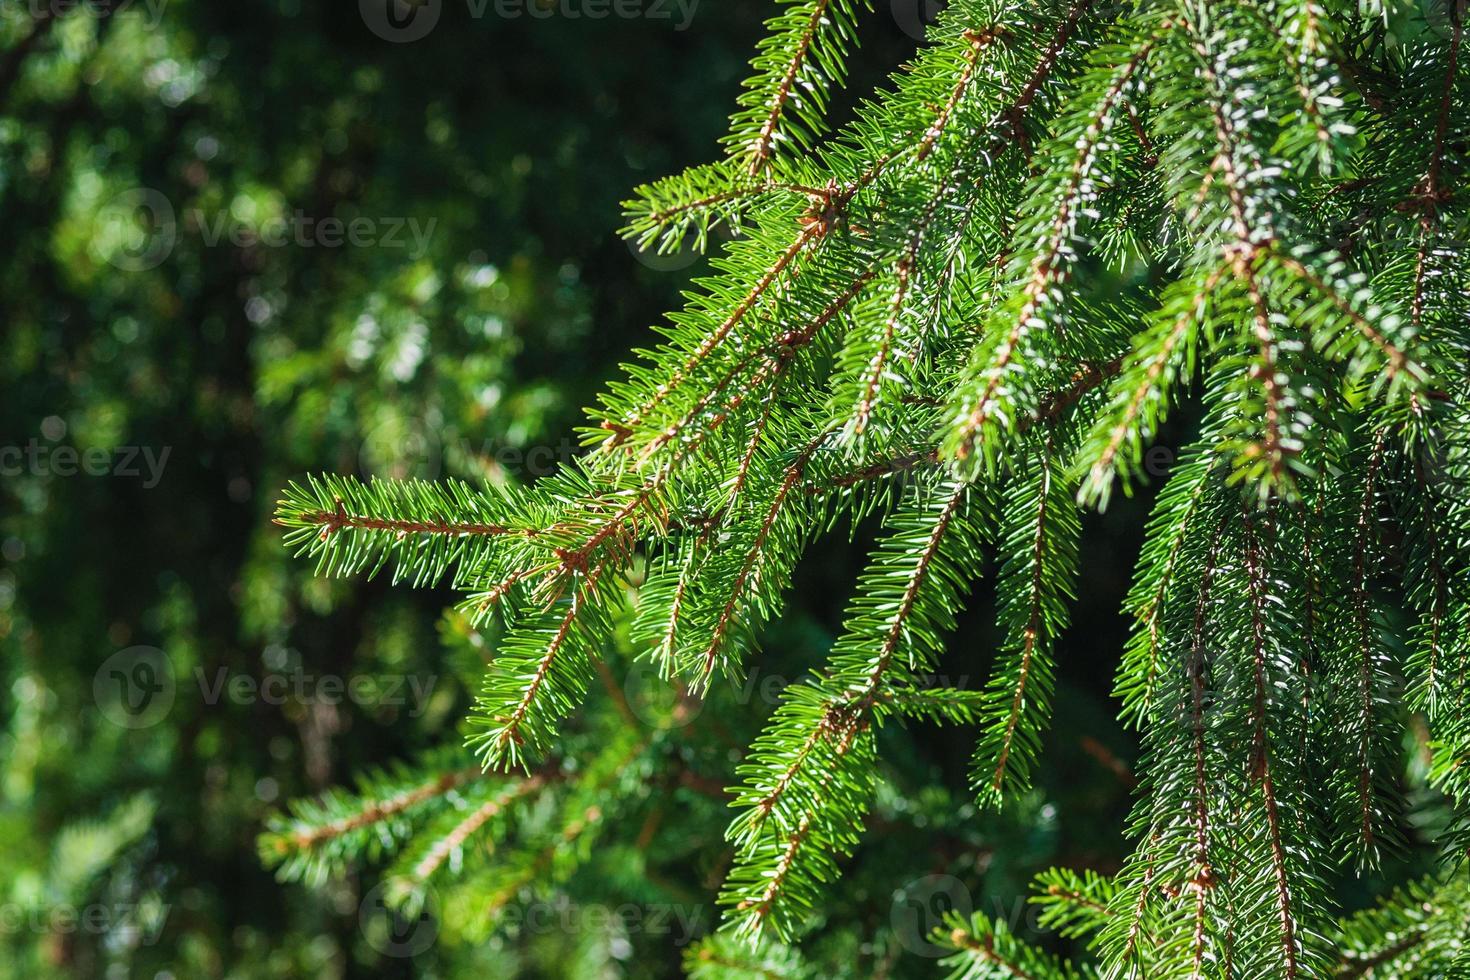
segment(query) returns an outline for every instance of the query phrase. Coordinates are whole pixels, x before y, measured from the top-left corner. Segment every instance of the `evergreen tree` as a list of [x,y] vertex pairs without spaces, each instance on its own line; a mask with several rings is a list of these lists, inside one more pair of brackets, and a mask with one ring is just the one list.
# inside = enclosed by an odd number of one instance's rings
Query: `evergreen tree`
[[[829,111],[864,12],[855,0],[790,0],[770,22],[719,161],[643,188],[629,205],[628,236],[664,251],[728,239],[709,276],[593,411],[583,456],[529,488],[317,477],[288,489],[277,510],[289,543],[330,575],[374,574],[462,591],[464,621],[493,637],[482,689],[459,749],[290,811],[261,842],[286,877],[317,878],[361,854],[393,851],[393,895],[407,905],[441,881],[454,929],[482,936],[515,888],[560,877],[632,833],[621,812],[648,782],[689,764],[673,732],[641,723],[606,655],[627,644],[674,692],[659,710],[677,720],[753,669],[802,557],[838,526],[882,528],[826,662],[789,689],[733,770],[734,786],[720,930],[688,954],[695,975],[781,975],[802,969],[789,944],[814,930],[884,791],[884,730],[936,721],[973,734],[972,791],[983,811],[1021,800],[1039,765],[1058,668],[1053,651],[1079,584],[1081,516],[1143,485],[1145,451],[1170,423],[1189,441],[1158,494],[1126,607],[1134,628],[1116,672],[1121,712],[1144,746],[1129,861],[1114,875],[1053,869],[1035,882],[1044,924],[1087,944],[1075,966],[1024,944],[1007,922],[955,912],[935,935],[957,977],[1470,976],[1464,821],[1470,717],[1464,709],[1470,609],[1465,201],[1470,94],[1461,4],[1276,0],[1237,3],[954,0],[915,59],[840,129]],[[976,689],[931,683],[949,629],[992,560],[999,641],[987,681]],[[1338,884],[1397,862],[1410,830],[1443,849],[1444,869],[1343,920]],[[1412,725],[1428,731],[1423,786],[1448,816],[1427,833],[1404,792],[1399,747]],[[503,843],[485,863],[461,860],[479,835]]]

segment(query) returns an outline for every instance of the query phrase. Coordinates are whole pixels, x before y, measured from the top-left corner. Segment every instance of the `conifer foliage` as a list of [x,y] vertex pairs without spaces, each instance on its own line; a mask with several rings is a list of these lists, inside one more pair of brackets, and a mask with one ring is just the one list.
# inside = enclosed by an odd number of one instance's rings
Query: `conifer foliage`
[[[485,870],[501,890],[557,873],[613,821],[624,788],[674,762],[670,735],[635,723],[605,653],[625,641],[669,690],[673,716],[759,663],[764,628],[780,614],[798,562],[838,523],[879,522],[882,529],[824,666],[789,688],[733,771],[722,930],[689,956],[694,972],[741,957],[768,976],[815,920],[861,839],[881,781],[881,730],[913,720],[950,724],[975,742],[971,789],[982,808],[1006,806],[1039,768],[1059,665],[1053,651],[1078,585],[1081,515],[1141,486],[1144,454],[1171,416],[1188,442],[1158,493],[1126,607],[1134,630],[1116,670],[1120,712],[1144,746],[1128,862],[1114,876],[1055,869],[1035,883],[1045,925],[1086,941],[1087,958],[1070,965],[1022,943],[1008,923],[955,913],[938,933],[956,977],[1450,976],[1470,968],[1465,826],[1455,817],[1441,832],[1446,869],[1341,921],[1331,883],[1393,857],[1408,820],[1397,768],[1408,723],[1427,728],[1428,784],[1457,814],[1470,799],[1470,713],[1465,706],[1470,635],[1470,266],[1463,251],[1470,170],[1470,66],[1460,1],[953,0],[914,59],[839,129],[828,112],[866,13],[857,0],[783,0],[756,57],[720,160],[642,188],[628,205],[628,235],[647,248],[720,247],[714,269],[594,409],[583,456],[531,487],[509,488],[319,477],[289,488],[277,511],[289,544],[333,576],[385,572],[398,581],[459,589],[465,619],[494,638],[477,704],[467,723],[468,754],[432,755],[416,770],[370,776],[361,791],[296,806],[261,842],[286,876],[317,878],[360,851],[394,852],[403,895],[436,876],[474,873],[457,859],[476,834],[518,842]],[[925,681],[984,567],[994,567],[999,643],[983,686],[937,689]]]

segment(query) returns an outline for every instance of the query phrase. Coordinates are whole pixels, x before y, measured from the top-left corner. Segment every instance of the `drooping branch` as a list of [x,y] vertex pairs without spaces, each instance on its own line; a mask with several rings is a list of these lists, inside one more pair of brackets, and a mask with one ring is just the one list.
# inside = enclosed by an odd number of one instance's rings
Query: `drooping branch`
[[1252,740],[1251,774],[1261,783],[1281,927],[1281,951],[1286,980],[1293,980],[1298,974],[1296,916],[1294,912],[1274,780],[1271,768],[1271,744],[1267,733],[1266,612],[1264,574],[1253,522],[1248,514],[1244,518],[1245,544],[1245,565],[1250,603],[1254,695],[1251,712]]
[[706,687],[710,682],[723,643],[733,625],[741,597],[748,581],[759,574],[757,567],[769,537],[790,493],[799,485],[814,454],[827,439],[830,433],[824,433],[809,443],[788,467],[761,523],[754,539],[734,578],[728,599],[721,610],[702,658],[702,665],[695,683],[696,690]]
[[1187,669],[1190,686],[1190,726],[1194,761],[1193,778],[1193,815],[1195,824],[1194,877],[1189,883],[1196,896],[1192,947],[1195,976],[1202,976],[1206,950],[1206,920],[1207,896],[1216,884],[1210,845],[1210,824],[1206,759],[1205,706],[1206,637],[1208,622],[1208,606],[1213,579],[1218,570],[1218,552],[1224,528],[1217,528],[1205,559],[1194,619]]
[[1360,841],[1365,848],[1371,849],[1374,843],[1372,786],[1374,781],[1372,751],[1374,739],[1375,668],[1373,646],[1373,632],[1368,591],[1368,556],[1375,538],[1376,479],[1386,445],[1386,435],[1380,431],[1372,449],[1357,519],[1353,556],[1353,577],[1351,588],[1354,632],[1359,651],[1358,677],[1360,700],[1357,791],[1360,822]]
[[[958,438],[961,458],[972,452],[975,435],[989,423],[998,407],[996,396],[1009,372],[1009,367],[1046,296],[1065,271],[1060,259],[1062,251],[1073,230],[1080,202],[1079,193],[1090,170],[1116,104],[1158,43],[1157,35],[1149,38],[1124,64],[1093,113],[1091,120],[1078,141],[1074,160],[1060,196],[1060,202],[1045,239],[1032,262],[1022,291],[1023,301],[985,374],[985,382],[976,400],[976,406],[960,427]],[[1048,69],[1062,49],[1055,43],[1043,65]],[[1035,90],[1031,89],[1017,105],[1027,105]],[[1082,16],[1080,5],[1073,10],[1073,18]],[[1172,22],[1164,21],[1161,32],[1172,28]],[[1063,24],[1076,26],[1074,18]]]
[[1043,602],[1042,579],[1049,533],[1048,512],[1053,475],[1051,465],[1052,440],[1049,439],[1042,457],[1042,479],[1037,495],[1037,508],[1031,558],[1032,567],[1028,595],[1028,617],[1023,633],[1023,644],[1018,667],[1013,698],[1009,709],[1005,730],[991,783],[992,792],[998,794],[1003,785],[1015,735],[1025,702],[1033,657],[1042,632]]

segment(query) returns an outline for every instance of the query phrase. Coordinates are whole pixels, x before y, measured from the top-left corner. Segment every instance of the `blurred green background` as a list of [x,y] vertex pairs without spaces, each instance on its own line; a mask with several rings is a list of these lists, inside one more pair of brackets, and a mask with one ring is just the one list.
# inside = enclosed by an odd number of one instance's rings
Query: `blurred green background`
[[[630,18],[506,17],[447,0],[433,31],[409,44],[385,40],[370,11],[341,0],[122,3],[4,0],[0,5],[0,839],[0,976],[181,976],[495,975],[483,950],[442,942],[414,960],[382,956],[359,912],[370,874],[315,889],[278,885],[256,856],[255,838],[270,811],[378,765],[451,741],[470,698],[478,644],[445,609],[451,594],[318,579],[285,552],[269,515],[285,481],[313,472],[522,481],[550,471],[573,452],[581,409],[705,266],[696,256],[642,257],[617,237],[621,201],[635,185],[712,157],[769,6],[753,0],[703,0],[689,16]],[[1054,859],[1111,871],[1122,852],[1130,754],[1106,692],[1125,625],[1116,613],[1137,544],[1143,505],[1132,502],[1091,523],[1076,641],[1064,651],[1058,733],[1018,850],[987,841],[962,805],[969,736],[918,731],[904,763],[957,831],[925,833],[924,805],[888,823],[894,874],[967,867],[966,886],[1010,914],[1030,873]],[[768,671],[794,676],[829,644],[866,538],[830,542],[803,570]],[[867,24],[852,90],[867,92],[908,53],[922,5],[881,3]],[[138,647],[165,655],[179,683],[165,712],[140,719],[107,704],[113,669],[135,670]],[[277,696],[207,697],[197,681],[283,677],[363,682],[360,696],[334,699],[311,687]],[[978,686],[990,657],[988,598],[977,596],[945,668]],[[615,953],[585,975],[655,976],[678,968],[678,949]],[[555,936],[508,941],[527,975],[563,975],[558,949],[576,942]],[[854,886],[841,899],[876,922],[888,917],[888,891]],[[381,690],[385,677],[418,681],[419,689]],[[751,731],[771,706],[755,699]]]

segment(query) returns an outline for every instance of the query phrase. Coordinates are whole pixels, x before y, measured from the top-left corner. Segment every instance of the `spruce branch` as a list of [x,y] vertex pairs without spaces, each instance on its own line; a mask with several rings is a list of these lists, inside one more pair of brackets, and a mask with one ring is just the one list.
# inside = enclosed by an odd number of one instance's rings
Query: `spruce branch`
[[1007,524],[1000,541],[1009,557],[1001,572],[999,585],[999,617],[1007,639],[987,687],[986,707],[982,710],[984,730],[973,763],[973,777],[982,800],[998,805],[1006,792],[1025,787],[1040,751],[1040,734],[1048,718],[1055,671],[1052,655],[1053,643],[1067,623],[1066,605],[1073,593],[1080,525],[1069,487],[1056,471],[1058,448],[1054,433],[1040,445],[1035,464],[1013,477],[1014,485],[1001,509]]
[[[1047,328],[1046,309],[1058,301],[1054,287],[1065,278],[1067,263],[1063,254],[1075,234],[1079,212],[1093,192],[1088,184],[1103,135],[1110,130],[1119,101],[1158,43],[1158,33],[1147,39],[1116,69],[1100,100],[1089,111],[1074,144],[1074,154],[1059,188],[1040,187],[1052,215],[1027,266],[1015,311],[1006,310],[1005,323],[997,325],[1001,338],[977,372],[977,392],[965,394],[966,403],[975,406],[963,415],[951,437],[952,453],[962,460],[981,445],[995,446],[994,438],[986,439],[986,434],[998,420],[1014,420],[1016,413],[1000,403],[1002,385],[1015,385],[1012,361],[1023,352],[1024,343],[1030,331]],[[1048,54],[1052,60],[1075,22],[1070,19],[1059,28],[1058,40]],[[1159,33],[1172,29],[1172,22],[1166,20],[1159,26]],[[1072,16],[1080,16],[1082,7],[1076,7]],[[1041,67],[1050,67],[1046,56]]]
[[[861,5],[845,0],[786,0],[771,23],[718,161],[635,191],[624,233],[645,248],[713,250],[711,269],[592,413],[586,453],[528,489],[323,478],[287,488],[277,516],[289,543],[333,575],[393,569],[394,579],[453,585],[472,626],[497,618],[468,739],[485,766],[524,774],[459,780],[465,760],[429,759],[275,825],[269,848],[285,874],[314,877],[364,854],[396,852],[391,875],[410,893],[433,879],[488,937],[499,909],[533,884],[561,887],[598,859],[598,841],[648,852],[674,820],[659,787],[702,809],[730,802],[720,930],[685,960],[691,974],[761,976],[818,969],[786,946],[818,920],[846,929],[831,883],[847,872],[866,885],[869,812],[909,793],[907,723],[976,727],[972,787],[986,806],[1047,793],[1055,780],[1042,755],[1082,549],[1081,511],[1138,489],[1166,423],[1185,443],[1153,505],[1124,607],[1132,622],[1115,677],[1122,719],[1142,740],[1128,856],[1113,876],[1056,869],[1036,879],[1043,922],[1086,945],[1075,967],[1037,952],[985,916],[949,918],[938,936],[956,977],[1162,976],[1442,976],[1465,967],[1463,873],[1453,869],[1334,925],[1333,858],[1375,863],[1402,840],[1401,780],[1444,818],[1418,820],[1408,841],[1462,852],[1470,819],[1470,681],[1470,437],[1463,141],[1467,88],[1460,5],[1440,37],[1332,0],[1214,6],[1183,0],[1125,6],[955,0],[929,31],[930,43],[840,130],[826,129]],[[763,645],[803,562],[838,527],[857,537],[879,530],[824,665],[787,689],[746,750],[739,711],[691,710],[720,696],[714,680],[789,663]],[[928,684],[976,578],[993,561],[1000,642],[980,688]],[[615,672],[627,658],[650,661],[675,693],[680,734],[648,737]],[[728,793],[710,760],[684,764],[707,741],[735,763]],[[1407,766],[1398,750],[1407,714],[1421,750]]]
[[409,819],[417,812],[443,805],[444,798],[478,780],[483,773],[455,750],[430,754],[415,767],[402,766],[361,775],[356,795],[333,789],[319,798],[294,801],[286,813],[273,815],[258,843],[262,859],[275,867],[282,880],[302,880],[315,885],[323,882],[346,863],[366,854],[395,850],[408,834]]
[[768,168],[778,145],[790,143],[797,147],[810,147],[820,132],[828,87],[842,80],[847,49],[853,35],[857,4],[850,0],[782,0],[788,8],[767,23],[767,34],[752,65],[758,73],[748,81],[740,99],[742,110],[733,117],[730,134],[723,139],[732,152],[748,161],[749,172],[755,176]]
[[432,585],[453,574],[457,582],[485,563],[501,537],[535,537],[537,515],[528,514],[506,489],[476,489],[463,482],[379,481],[362,482],[342,476],[309,477],[305,486],[290,483],[278,504],[274,523],[286,528],[285,544],[298,554],[316,558],[318,574],[348,576],[366,572],[371,576],[391,564],[395,582],[407,580],[416,586]]
[[1251,711],[1252,738],[1251,753],[1251,777],[1261,784],[1277,903],[1281,926],[1281,955],[1286,978],[1293,980],[1299,973],[1297,932],[1298,928],[1283,841],[1282,824],[1272,770],[1272,748],[1267,723],[1268,678],[1266,620],[1270,614],[1266,608],[1268,601],[1260,551],[1251,517],[1247,515],[1243,521],[1245,536],[1244,558],[1249,598],[1254,690]]

